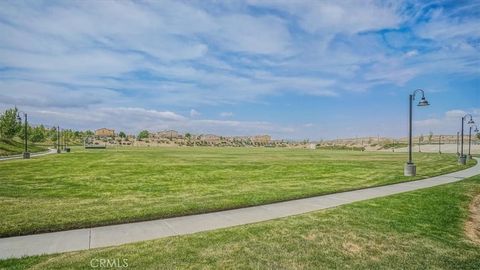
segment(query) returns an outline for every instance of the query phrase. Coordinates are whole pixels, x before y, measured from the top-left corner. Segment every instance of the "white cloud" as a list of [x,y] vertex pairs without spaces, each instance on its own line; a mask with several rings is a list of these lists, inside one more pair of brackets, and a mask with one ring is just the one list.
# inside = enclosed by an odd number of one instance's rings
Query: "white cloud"
[[287,52],[289,45],[289,33],[285,25],[279,18],[268,16],[258,17],[242,14],[236,14],[232,15],[224,16],[218,18],[218,22],[219,26],[218,35],[213,34],[212,38],[218,41],[220,45],[228,50],[233,51],[245,52],[263,54],[278,54],[282,55]]
[[[431,131],[437,134],[454,134],[461,129],[461,118],[467,114],[471,114],[478,125],[480,122],[480,109],[474,109],[467,111],[457,109],[453,110],[446,111],[442,117],[432,118],[421,120],[414,121],[414,125],[420,134],[420,132],[426,133]],[[465,121],[464,129],[468,131],[468,126]]]
[[407,57],[413,57],[418,55],[418,51],[416,50],[411,50],[405,53],[406,58]]
[[[80,108],[71,107],[67,108],[58,108],[54,110],[42,109],[37,109],[33,107],[22,107],[28,113],[31,123],[41,123],[50,126],[60,125],[64,128],[94,129],[102,127],[114,128],[118,131],[124,131],[130,134],[135,134],[141,130],[157,131],[167,129],[173,129],[183,132],[189,132],[197,134],[202,134],[211,133],[221,135],[246,135],[269,134],[278,138],[283,138],[287,136],[291,136],[295,129],[289,126],[284,126],[265,121],[239,121],[204,119],[191,119],[170,111],[162,111],[150,109],[126,107],[106,108],[92,108],[87,110]],[[0,110],[5,110],[7,106],[2,105],[0,101]]]
[[309,0],[293,1],[286,0],[280,1],[266,1],[262,0],[258,1],[254,0],[248,2],[255,5],[272,7],[291,14],[299,20],[300,25],[304,30],[312,33],[316,32],[325,33],[334,33],[343,32],[352,34],[364,31],[384,29],[387,28],[394,28],[398,26],[402,19],[398,14],[395,6],[390,3],[381,3],[374,1],[351,1],[347,0],[343,1],[313,1]]
[[233,115],[233,113],[231,112],[221,112],[220,115],[222,117],[232,117]]
[[190,112],[190,117],[191,117],[193,118],[198,116],[201,115],[199,112],[194,109],[191,109]]

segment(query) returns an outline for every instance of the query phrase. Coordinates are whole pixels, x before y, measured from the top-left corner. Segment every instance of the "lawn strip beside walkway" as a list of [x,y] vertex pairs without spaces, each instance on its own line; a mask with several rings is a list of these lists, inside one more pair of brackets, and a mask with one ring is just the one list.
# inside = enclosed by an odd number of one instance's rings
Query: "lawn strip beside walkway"
[[[34,153],[30,153],[30,157],[37,157],[46,155],[58,153],[56,149],[49,149],[46,151],[38,152]],[[16,155],[6,156],[0,157],[0,161],[10,160],[19,159],[23,159],[23,154],[20,154]]]
[[66,231],[4,238],[0,238],[0,259],[21,257],[34,255],[49,254],[111,246],[166,237],[176,235],[182,235],[253,223],[325,209],[359,201],[371,199],[460,181],[460,180],[480,174],[480,159],[476,158],[478,162],[475,166],[465,170],[430,178],[415,181],[338,193],[296,200],[231,210],[173,218],[162,219],[151,221],[139,222]]

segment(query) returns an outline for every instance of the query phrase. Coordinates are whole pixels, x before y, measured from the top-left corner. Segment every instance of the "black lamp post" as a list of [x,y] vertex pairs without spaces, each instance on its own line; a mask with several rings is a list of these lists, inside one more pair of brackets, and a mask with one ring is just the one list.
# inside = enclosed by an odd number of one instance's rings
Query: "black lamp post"
[[465,156],[463,151],[464,139],[464,123],[467,117],[470,117],[470,120],[466,123],[470,125],[471,125],[475,123],[471,114],[467,114],[461,118],[461,139],[460,156],[458,162],[459,164],[464,165],[466,164],[466,156]]
[[65,129],[62,129],[62,149],[64,152],[66,147],[65,144]]
[[60,144],[60,129],[58,125],[57,127],[57,153],[61,153]]
[[418,148],[420,154],[421,152],[421,137],[419,137],[418,140]]
[[439,135],[439,140],[438,144],[439,148],[439,154],[441,154],[441,141],[442,137],[443,136]]
[[457,132],[456,145],[457,149],[456,154],[457,152],[457,156],[460,156],[459,147],[459,132]]
[[20,122],[21,120],[20,113],[23,113],[24,117],[24,148],[23,157],[24,159],[28,159],[30,158],[30,154],[28,151],[28,114],[22,111],[17,113],[17,118]]
[[421,92],[422,96],[422,97],[417,106],[421,106],[421,107],[430,105],[429,104],[428,102],[425,98],[424,92],[422,89],[418,89],[413,92],[413,93],[409,95],[409,145],[408,150],[409,154],[408,161],[405,165],[404,170],[404,175],[407,176],[415,176],[416,174],[416,165],[413,163],[412,158],[412,120],[413,106],[413,102],[415,99],[415,95],[419,92]]
[[[468,158],[471,159],[472,159],[471,150],[471,139],[473,124],[471,127],[470,125],[469,132],[469,141],[468,154]],[[474,132],[478,133],[479,132],[478,127],[479,126],[475,125],[474,124],[475,128]]]

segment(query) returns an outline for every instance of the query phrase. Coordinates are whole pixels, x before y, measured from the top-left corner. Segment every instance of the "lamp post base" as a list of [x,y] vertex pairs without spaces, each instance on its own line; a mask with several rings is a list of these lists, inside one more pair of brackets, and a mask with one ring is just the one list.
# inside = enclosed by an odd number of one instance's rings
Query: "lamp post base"
[[404,169],[404,176],[408,176],[413,177],[411,176],[416,176],[416,165],[413,163],[406,163]]
[[57,149],[57,153],[61,153],[61,150],[59,149]]
[[458,164],[462,165],[466,165],[466,157],[464,154],[462,157],[461,155],[458,159]]
[[23,152],[23,159],[29,159],[30,157],[30,153],[28,152]]
[[472,155],[467,155],[467,160],[472,160]]

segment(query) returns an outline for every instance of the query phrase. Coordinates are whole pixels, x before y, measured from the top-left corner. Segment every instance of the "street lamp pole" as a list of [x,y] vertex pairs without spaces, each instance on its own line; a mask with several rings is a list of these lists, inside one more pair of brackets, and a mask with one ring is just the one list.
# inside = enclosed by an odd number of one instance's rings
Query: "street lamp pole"
[[441,154],[441,139],[442,137],[443,136],[439,135],[439,144],[438,142],[439,150],[439,154]]
[[419,92],[421,92],[422,96],[422,97],[417,106],[428,106],[429,104],[427,100],[425,98],[424,92],[422,89],[418,89],[413,92],[413,93],[409,95],[409,144],[408,148],[409,154],[408,161],[405,165],[404,170],[404,175],[407,176],[415,176],[416,174],[416,166],[413,162],[412,157],[412,120],[413,106],[413,102],[415,99],[415,95]]
[[475,123],[471,114],[467,114],[461,118],[461,139],[460,156],[458,162],[459,164],[464,165],[466,164],[466,156],[465,156],[463,151],[464,141],[464,122],[469,115],[470,119],[467,123],[467,124],[471,124],[470,125]]
[[459,149],[459,132],[457,132],[456,145],[457,149],[456,153],[457,151],[457,156],[460,156]]
[[60,129],[58,125],[57,127],[57,153],[61,153],[60,144]]
[[21,120],[20,113],[23,113],[24,117],[24,148],[23,157],[24,159],[28,159],[30,158],[30,154],[28,151],[28,116],[26,112],[20,111],[19,113],[18,111],[17,117],[19,121]]
[[[471,127],[470,125],[469,132],[469,138],[468,155],[468,159],[472,159],[471,150],[471,139],[473,124]],[[479,126],[475,125],[474,124],[475,128],[474,132],[479,132],[478,127]]]

